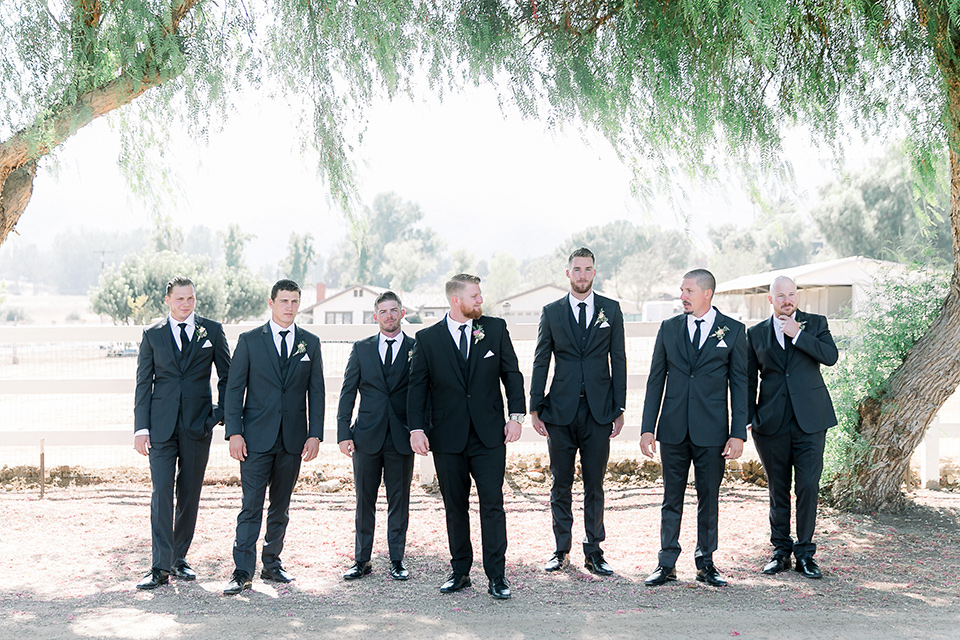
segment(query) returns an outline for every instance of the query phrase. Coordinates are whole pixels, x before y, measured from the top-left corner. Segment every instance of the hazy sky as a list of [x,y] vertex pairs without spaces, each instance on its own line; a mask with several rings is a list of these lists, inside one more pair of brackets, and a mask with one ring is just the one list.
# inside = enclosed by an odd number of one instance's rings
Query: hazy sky
[[[437,230],[450,249],[465,247],[482,259],[503,248],[522,259],[547,253],[579,229],[620,219],[678,227],[684,223],[673,214],[653,211],[630,197],[630,174],[606,142],[594,134],[585,142],[578,131],[546,132],[544,124],[501,112],[493,89],[483,88],[449,96],[443,101],[376,103],[369,111],[369,126],[360,149],[359,175],[364,202],[383,191],[396,191],[402,198],[421,204],[425,224]],[[207,145],[197,144],[178,132],[173,156],[183,197],[167,212],[184,229],[199,223],[220,231],[233,221],[258,237],[248,246],[248,258],[254,266],[279,262],[291,232],[312,231],[321,255],[326,256],[345,234],[347,224],[339,212],[329,206],[327,192],[309,160],[299,154],[299,136],[287,111],[278,105],[246,104]],[[60,149],[58,173],[38,172],[33,198],[18,227],[23,240],[43,245],[52,232],[66,227],[115,229],[150,225],[150,207],[132,196],[117,167],[118,137],[103,118],[80,131]],[[707,225],[733,220],[750,221],[756,211],[741,193],[733,191],[725,194],[707,193],[688,208],[694,237]],[[821,157],[798,136],[788,147],[806,203],[815,199],[817,185],[831,176]]]

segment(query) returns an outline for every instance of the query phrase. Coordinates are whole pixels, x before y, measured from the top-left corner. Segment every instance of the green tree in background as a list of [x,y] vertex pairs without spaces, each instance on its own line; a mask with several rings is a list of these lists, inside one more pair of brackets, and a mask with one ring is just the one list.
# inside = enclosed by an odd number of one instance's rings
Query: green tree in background
[[285,276],[295,281],[301,286],[305,285],[305,277],[310,268],[317,259],[317,255],[313,245],[313,237],[311,233],[298,234],[294,231],[290,236],[286,256],[281,263],[281,268]]

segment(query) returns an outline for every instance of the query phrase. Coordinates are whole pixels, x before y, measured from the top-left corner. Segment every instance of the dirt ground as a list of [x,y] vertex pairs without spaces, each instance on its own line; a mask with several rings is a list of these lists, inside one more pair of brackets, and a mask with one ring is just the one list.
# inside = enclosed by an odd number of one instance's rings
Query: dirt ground
[[[960,493],[919,491],[913,494],[914,506],[898,515],[860,516],[821,509],[818,557],[826,577],[816,582],[792,572],[768,578],[757,571],[769,557],[766,490],[742,483],[726,483],[722,489],[720,545],[715,561],[731,584],[723,590],[694,582],[695,503],[688,492],[677,584],[649,590],[642,579],[657,566],[660,488],[612,484],[608,488],[606,557],[618,573],[612,578],[598,579],[582,569],[582,556],[574,550],[574,565],[556,576],[541,571],[553,548],[546,485],[506,484],[509,537],[507,572],[514,590],[513,600],[498,602],[488,597],[479,557],[478,525],[474,511],[475,550],[474,586],[458,594],[442,595],[436,590],[448,573],[446,537],[440,496],[417,486],[413,492],[406,561],[413,577],[406,583],[392,582],[387,575],[383,498],[378,516],[373,575],[349,584],[339,577],[352,561],[354,497],[349,488],[325,494],[320,484],[302,484],[294,497],[283,560],[297,582],[277,587],[256,578],[253,591],[229,598],[220,593],[232,570],[231,547],[240,498],[239,486],[206,486],[196,538],[188,559],[201,577],[195,582],[174,582],[153,592],[138,592],[133,586],[150,566],[149,485],[140,478],[119,478],[97,485],[48,489],[43,501],[34,487],[0,491],[0,638],[385,638],[438,639],[447,638],[816,638],[859,639],[890,638],[957,639],[960,635]],[[574,527],[583,526],[578,510]]]

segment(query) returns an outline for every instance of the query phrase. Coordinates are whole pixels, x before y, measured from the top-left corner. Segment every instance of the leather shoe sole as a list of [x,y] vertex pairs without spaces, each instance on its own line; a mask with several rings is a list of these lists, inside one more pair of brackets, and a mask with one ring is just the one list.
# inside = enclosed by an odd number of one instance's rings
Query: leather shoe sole
[[454,573],[440,588],[441,593],[453,593],[471,586],[471,581],[468,575],[461,576]]

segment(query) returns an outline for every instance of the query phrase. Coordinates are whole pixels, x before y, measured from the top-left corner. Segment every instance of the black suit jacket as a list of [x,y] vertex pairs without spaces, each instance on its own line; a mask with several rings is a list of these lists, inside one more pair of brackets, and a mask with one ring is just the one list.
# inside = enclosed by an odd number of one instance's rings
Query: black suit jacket
[[286,375],[282,375],[278,352],[268,323],[240,335],[235,351],[227,388],[225,418],[226,438],[236,435],[242,435],[249,451],[261,453],[269,451],[273,447],[282,425],[284,447],[290,453],[299,455],[308,436],[322,440],[324,416],[324,384],[320,341],[317,336],[296,326],[294,337],[294,349],[286,369]]
[[[134,430],[149,429],[151,442],[165,442],[173,435],[178,415],[182,415],[183,426],[188,436],[198,440],[208,436],[215,425],[223,419],[226,386],[231,363],[230,353],[221,324],[197,315],[195,319],[195,329],[185,360],[182,361],[167,318],[144,330],[139,350],[135,397]],[[210,381],[212,366],[216,366],[218,378],[218,403],[213,405]]]
[[838,424],[830,396],[821,375],[820,364],[831,366],[838,360],[838,351],[828,327],[827,319],[820,315],[804,313],[798,310],[795,317],[803,327],[789,356],[775,338],[772,316],[747,330],[748,352],[748,399],[749,419],[757,433],[767,435],[776,434],[784,419],[787,394],[799,425],[806,434],[822,431]]
[[[699,446],[723,446],[731,436],[746,441],[747,407],[747,360],[744,324],[717,312],[716,319],[698,356],[691,362],[687,346],[690,342],[686,315],[682,314],[663,321],[657,334],[645,396],[641,433],[655,433],[658,440],[670,444],[681,444],[688,433],[692,444]],[[718,330],[726,330],[722,342],[716,335]]]
[[423,430],[428,438],[431,450],[440,453],[459,453],[465,449],[471,423],[484,446],[491,448],[503,445],[505,420],[501,382],[505,391],[509,413],[525,413],[523,378],[518,366],[518,362],[505,322],[498,318],[483,316],[473,322],[474,333],[482,326],[484,337],[478,340],[472,336],[469,356],[465,369],[461,365],[461,358],[444,319],[418,333],[412,357],[408,395],[408,425],[411,430]]
[[[338,407],[338,442],[352,439],[358,452],[373,454],[379,452],[389,434],[396,449],[399,453],[412,455],[407,424],[407,391],[409,379],[410,359],[416,341],[403,334],[403,340],[394,345],[396,354],[389,378],[385,378],[379,351],[379,333],[371,337],[355,342],[346,366]],[[358,391],[361,398],[356,420],[351,427],[351,420]]]
[[[588,326],[585,344],[581,350],[581,340],[575,333],[572,322],[573,314],[567,296],[545,306],[542,310],[533,366],[530,397],[530,408],[537,411],[540,419],[551,424],[566,425],[574,421],[579,403],[580,388],[584,388],[591,413],[597,422],[603,424],[611,423],[624,412],[626,401],[626,362],[623,318],[618,302],[594,293],[594,315]],[[549,393],[544,395],[551,354],[555,360],[554,373]]]

